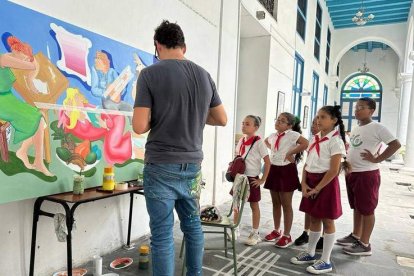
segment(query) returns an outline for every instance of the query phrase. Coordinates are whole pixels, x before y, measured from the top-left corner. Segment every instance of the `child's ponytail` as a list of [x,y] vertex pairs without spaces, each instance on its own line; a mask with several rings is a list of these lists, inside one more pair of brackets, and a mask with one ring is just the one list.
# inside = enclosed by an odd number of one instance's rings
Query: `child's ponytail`
[[[284,112],[279,115],[285,116],[288,122],[288,124],[292,126],[292,130],[301,134],[302,134],[302,131],[300,126],[301,122],[299,118],[290,113],[286,112]],[[300,152],[295,155],[295,162],[298,163],[299,163],[302,158],[303,154],[303,152]]]
[[300,121],[299,117],[295,116],[294,119],[294,124],[292,126],[292,130],[297,132],[301,134],[302,134],[301,125],[300,127],[301,123],[301,119]]
[[[344,145],[346,144],[346,140],[345,135],[346,135],[345,131],[345,127],[343,123],[341,111],[341,107],[338,105],[334,105],[336,106],[326,106],[322,107],[322,109],[330,114],[334,117],[338,119],[335,125],[339,127],[339,133],[344,143]],[[351,170],[351,165],[346,159],[344,156],[344,160],[341,165],[341,170],[343,170],[347,175]]]

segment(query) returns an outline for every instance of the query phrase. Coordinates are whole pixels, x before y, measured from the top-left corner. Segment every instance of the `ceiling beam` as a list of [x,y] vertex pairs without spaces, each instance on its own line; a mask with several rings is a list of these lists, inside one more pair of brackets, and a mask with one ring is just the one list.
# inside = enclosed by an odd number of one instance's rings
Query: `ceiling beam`
[[[407,21],[407,16],[401,16],[399,17],[394,17],[375,20],[375,18],[367,23],[368,24],[379,22],[385,22],[397,20]],[[348,20],[342,20],[334,22],[333,23],[335,26],[338,25],[350,23],[348,24],[354,24],[351,19]]]
[[[331,8],[340,7],[344,7],[344,6],[349,8],[349,6],[355,7],[356,6],[361,7],[361,1],[359,0],[349,0],[347,1],[341,0],[337,1],[327,1],[327,6]],[[372,4],[385,4],[388,2],[389,4],[389,1],[387,0],[365,0],[364,3],[364,7],[368,7]]]
[[[407,21],[407,18],[405,17],[400,17],[398,18],[392,18],[380,20],[376,20],[378,21],[373,20],[367,23],[367,25],[370,25],[374,23],[380,23],[384,22],[385,23],[399,21],[399,22],[403,21]],[[351,24],[357,25],[351,21],[351,20],[346,22],[341,22],[335,25],[348,25],[346,24],[353,25]]]
[[[365,11],[369,13],[370,12],[376,8],[386,9],[406,7],[408,10],[411,6],[412,0],[406,0],[398,2],[393,2],[387,1],[387,3],[383,4],[374,4],[369,6],[365,6]],[[332,8],[328,6],[328,10],[331,15],[339,13],[348,12],[351,10],[356,12],[360,7],[358,6],[352,5],[350,6],[345,6],[338,8]]]
[[364,26],[357,26],[354,22],[341,24],[334,25],[335,27],[335,29],[339,29],[357,27],[361,27],[359,28],[367,27],[375,25],[393,24],[398,23],[402,23],[407,21],[407,19],[394,19],[390,20],[386,20],[375,22],[377,21],[372,21],[368,23]]
[[[404,18],[408,19],[408,11],[407,13],[397,14],[391,14],[387,15],[383,14],[380,15],[374,14],[375,16],[373,20],[371,21],[380,21],[389,19],[400,18]],[[331,18],[332,21],[334,25],[338,23],[345,22],[352,22],[352,17],[354,16],[350,16],[347,18],[340,18],[342,19]]]
[[[370,10],[368,14],[371,13],[375,15],[376,16],[384,14],[404,14],[404,13],[408,14],[410,10],[409,8],[403,7],[405,8],[391,9],[386,9]],[[355,15],[356,11],[350,11],[350,12],[338,14],[336,15],[331,15],[331,19],[337,19],[353,17]]]

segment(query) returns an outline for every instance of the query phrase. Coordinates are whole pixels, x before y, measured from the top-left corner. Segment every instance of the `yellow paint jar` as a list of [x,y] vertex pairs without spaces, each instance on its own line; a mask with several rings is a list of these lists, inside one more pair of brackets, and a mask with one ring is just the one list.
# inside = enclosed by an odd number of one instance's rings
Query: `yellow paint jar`
[[114,176],[113,167],[106,167],[105,169],[104,167],[103,182],[102,189],[105,190],[114,190],[115,186],[115,181]]

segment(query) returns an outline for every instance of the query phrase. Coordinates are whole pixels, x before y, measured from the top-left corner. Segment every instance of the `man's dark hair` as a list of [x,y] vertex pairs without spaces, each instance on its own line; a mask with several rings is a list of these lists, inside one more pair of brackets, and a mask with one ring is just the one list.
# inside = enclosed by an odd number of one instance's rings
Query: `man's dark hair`
[[376,110],[376,102],[372,99],[367,97],[363,97],[363,98],[358,99],[358,101],[362,101],[365,102],[370,109]]
[[179,25],[175,23],[171,23],[167,20],[163,20],[163,22],[155,29],[154,40],[170,49],[171,48],[181,47],[185,47],[185,40],[183,32]]

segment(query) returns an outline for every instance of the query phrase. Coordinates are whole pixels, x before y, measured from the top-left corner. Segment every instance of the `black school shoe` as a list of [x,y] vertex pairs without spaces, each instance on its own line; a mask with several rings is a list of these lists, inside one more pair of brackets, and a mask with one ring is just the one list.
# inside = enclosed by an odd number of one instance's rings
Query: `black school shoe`
[[317,251],[322,251],[323,249],[323,242],[324,238],[322,237],[321,236],[317,243],[316,248]]
[[307,243],[308,243],[309,239],[309,236],[307,232],[306,231],[302,231],[304,232],[296,239],[294,243],[298,246],[303,245]]

